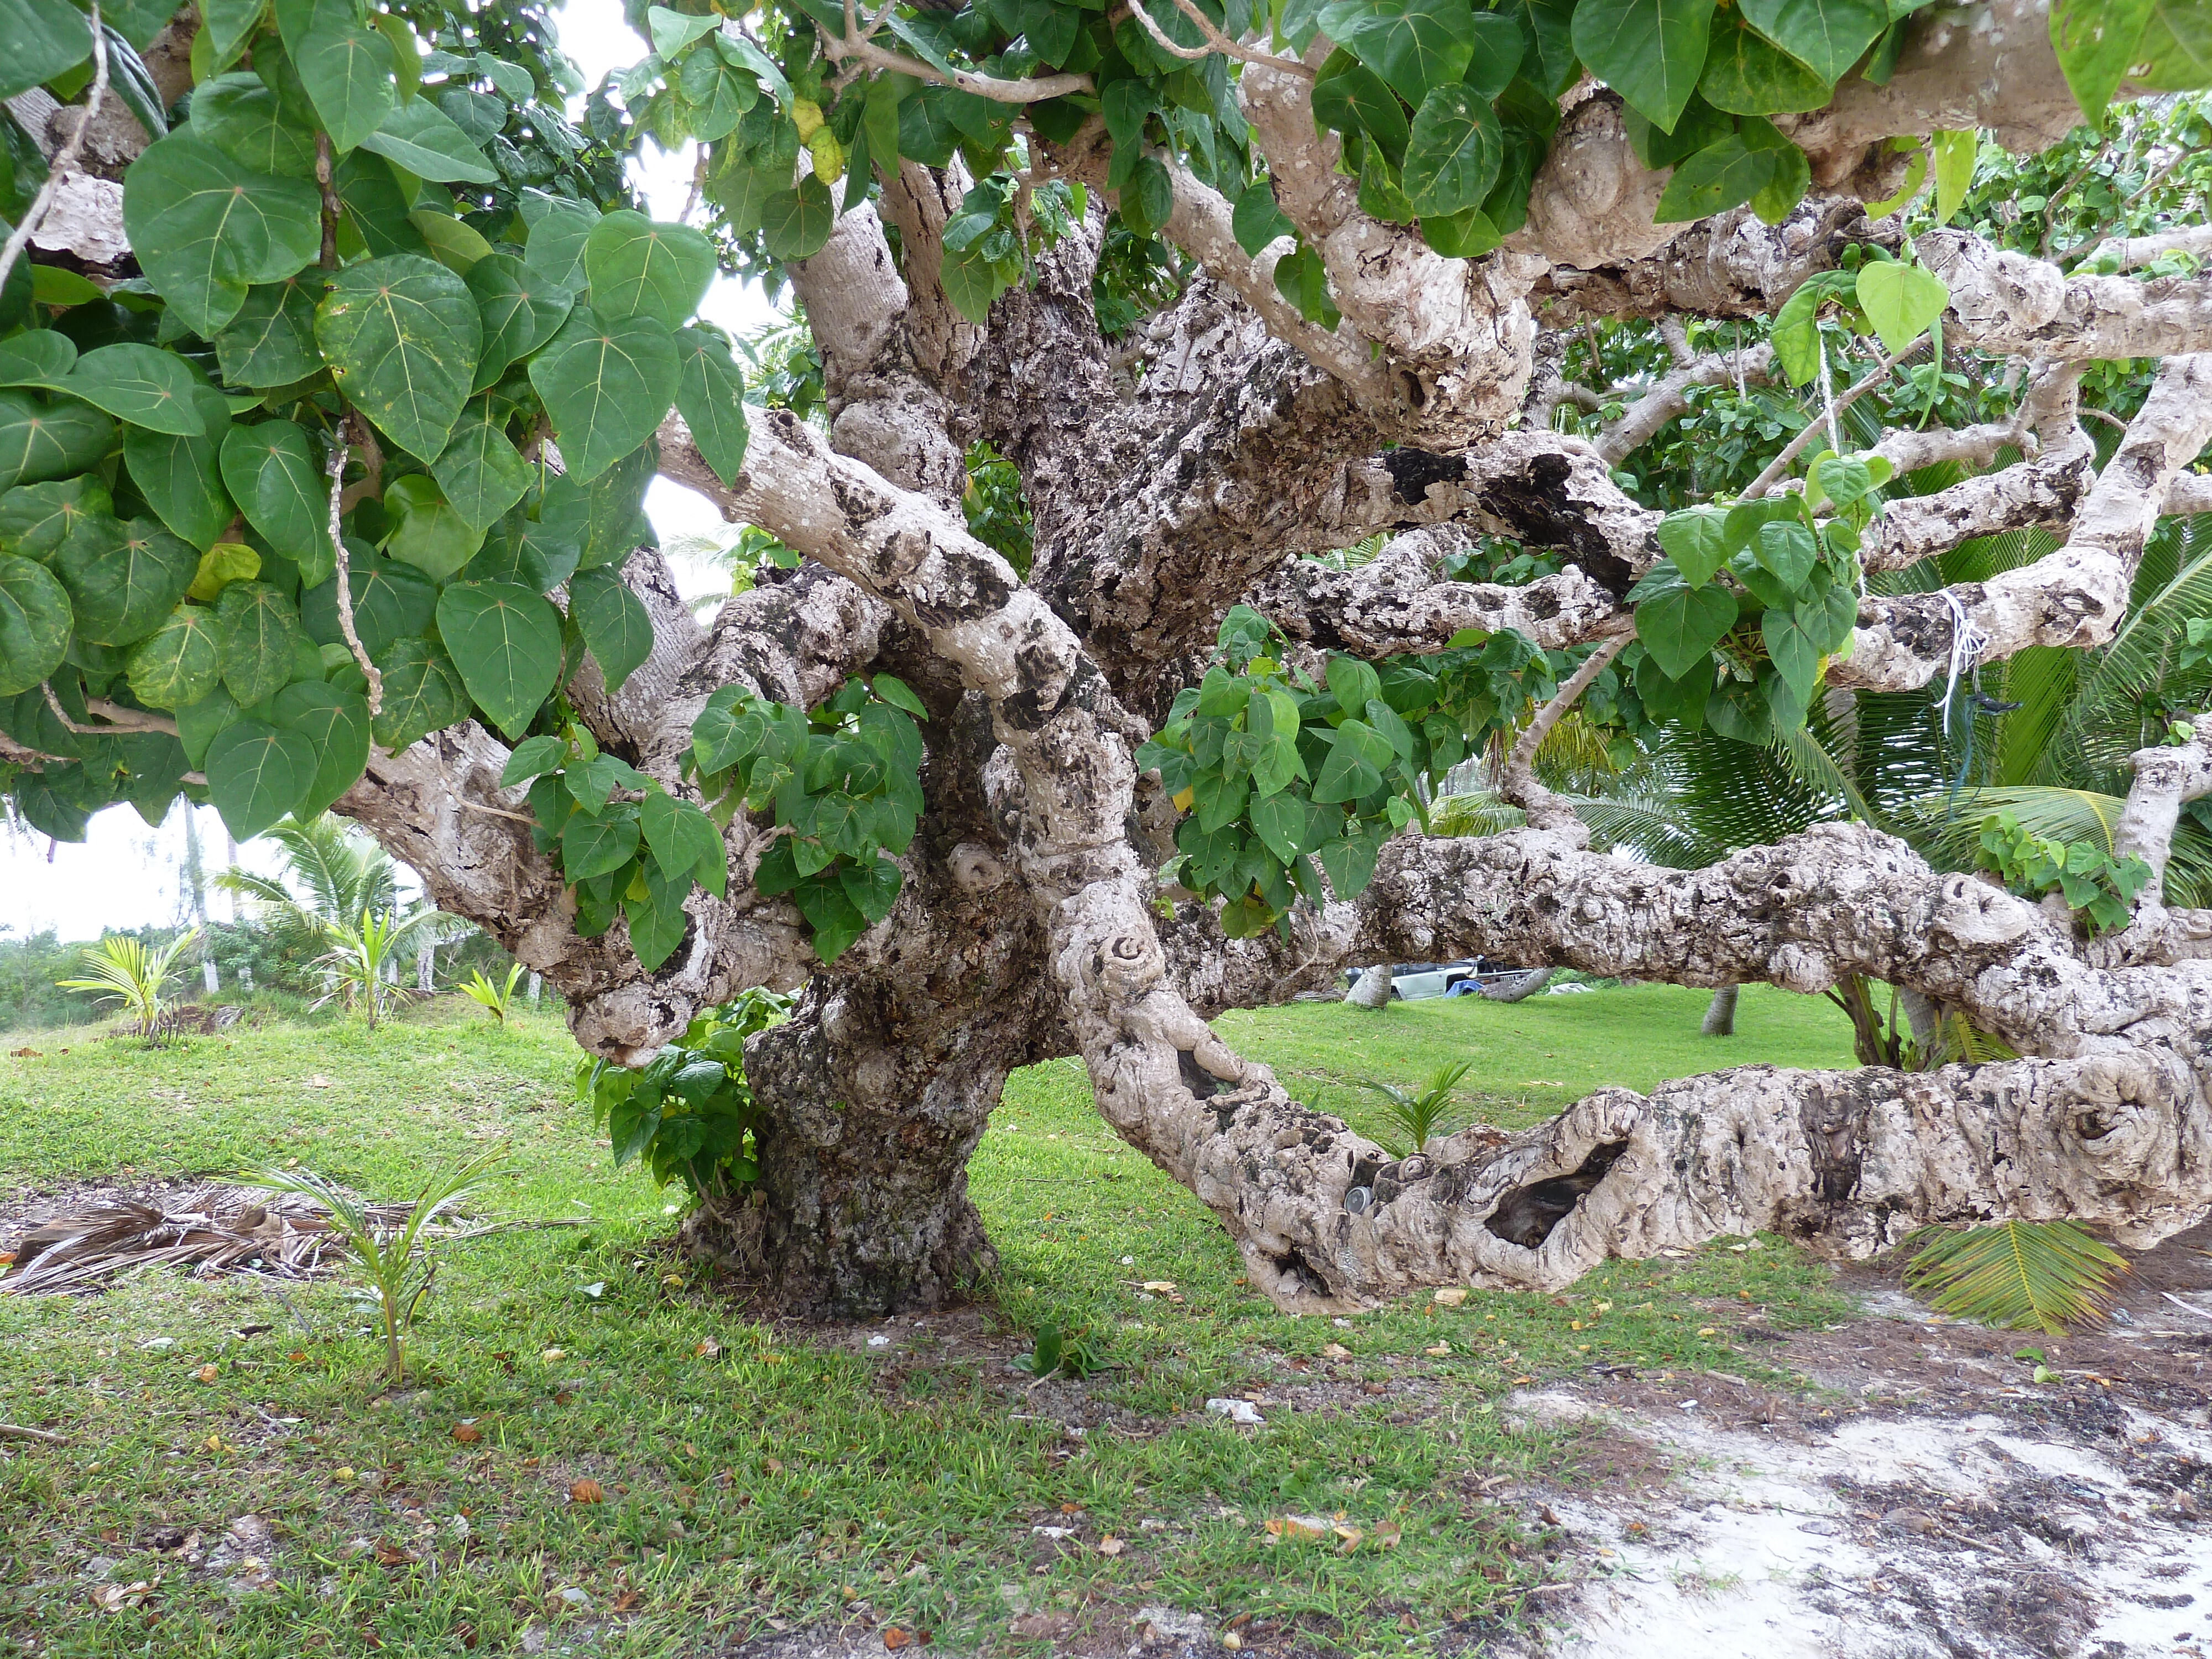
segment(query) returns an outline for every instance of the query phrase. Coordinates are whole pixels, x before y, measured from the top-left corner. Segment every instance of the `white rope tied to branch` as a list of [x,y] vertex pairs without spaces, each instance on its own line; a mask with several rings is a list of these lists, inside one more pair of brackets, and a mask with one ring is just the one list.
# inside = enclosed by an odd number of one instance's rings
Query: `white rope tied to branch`
[[1990,642],[1988,636],[1972,623],[1955,592],[1948,587],[1940,591],[1951,614],[1953,629],[1943,702],[1945,737],[1949,738],[1958,685],[1963,676],[1972,674],[1978,692],[1979,659]]

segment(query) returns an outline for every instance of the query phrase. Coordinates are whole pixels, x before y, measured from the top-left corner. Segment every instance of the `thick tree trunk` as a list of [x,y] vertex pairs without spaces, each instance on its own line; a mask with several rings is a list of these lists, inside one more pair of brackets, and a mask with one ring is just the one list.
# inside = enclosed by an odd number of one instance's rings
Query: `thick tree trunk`
[[1741,988],[1733,984],[1718,988],[1715,990],[1701,1024],[1701,1034],[1707,1036],[1733,1036]]
[[755,1284],[778,1309],[805,1316],[873,1318],[902,1310],[936,1308],[961,1298],[996,1262],[980,1217],[968,1195],[966,1168],[1007,1073],[987,1033],[951,1032],[950,1042],[909,1048],[846,994],[811,991],[797,1016],[748,1042],[746,1076],[764,1116],[756,1131],[761,1174],[757,1186],[732,1200],[708,1201],[685,1224],[683,1239],[691,1253]]

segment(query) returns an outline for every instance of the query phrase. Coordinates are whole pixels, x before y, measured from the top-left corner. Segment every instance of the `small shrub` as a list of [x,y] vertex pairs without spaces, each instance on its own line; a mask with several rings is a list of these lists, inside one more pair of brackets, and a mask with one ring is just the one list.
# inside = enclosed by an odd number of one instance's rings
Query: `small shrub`
[[643,1067],[632,1070],[587,1055],[577,1067],[577,1094],[609,1133],[617,1166],[642,1158],[660,1185],[679,1179],[698,1198],[725,1197],[757,1178],[755,1134],[758,1114],[743,1070],[744,1040],[786,1018],[793,999],[756,987],[725,1006],[705,1010]]
[[471,978],[460,985],[461,991],[483,1006],[503,1024],[508,1014],[517,987],[526,970],[518,962],[509,970],[502,984],[495,984],[479,969],[472,970]]
[[1467,1121],[1467,1112],[1457,1094],[1458,1086],[1472,1068],[1472,1061],[1462,1061],[1439,1066],[1418,1091],[1376,1079],[1358,1079],[1358,1085],[1382,1097],[1383,1115],[1392,1127],[1375,1138],[1394,1158],[1402,1158],[1425,1151],[1431,1140],[1453,1133]]
[[398,957],[401,940],[438,914],[425,909],[401,921],[389,911],[363,914],[356,923],[328,921],[324,926],[333,947],[316,962],[331,975],[333,988],[313,1006],[318,1007],[334,999],[342,999],[349,1010],[362,1014],[372,1030],[395,1008],[412,999],[417,993],[386,977]]
[[112,935],[82,952],[82,962],[88,971],[86,977],[56,981],[59,988],[102,993],[101,1001],[112,1002],[129,1016],[137,1035],[158,1041],[172,1006],[166,994],[176,958],[200,936],[195,927],[164,947],[154,948],[125,935]]
[[268,1169],[237,1176],[238,1184],[262,1189],[299,1194],[318,1201],[331,1213],[333,1227],[362,1264],[378,1309],[386,1344],[387,1382],[395,1388],[405,1380],[407,1344],[416,1313],[434,1280],[437,1264],[422,1244],[422,1229],[474,1192],[506,1154],[505,1148],[494,1148],[431,1177],[414,1200],[404,1221],[387,1227],[371,1214],[368,1207],[319,1174]]
[[2063,842],[2034,835],[2010,811],[1992,815],[1982,823],[1977,854],[1978,866],[1996,874],[2014,894],[2034,899],[2056,890],[2093,933],[2124,929],[2131,917],[2133,902],[2149,879],[2150,867],[2139,857],[2117,858],[2106,848],[2085,842]]
[[1103,1350],[1087,1326],[1064,1330],[1055,1322],[1041,1323],[1032,1337],[1032,1351],[1012,1362],[1041,1382],[1055,1376],[1078,1380],[1109,1368]]

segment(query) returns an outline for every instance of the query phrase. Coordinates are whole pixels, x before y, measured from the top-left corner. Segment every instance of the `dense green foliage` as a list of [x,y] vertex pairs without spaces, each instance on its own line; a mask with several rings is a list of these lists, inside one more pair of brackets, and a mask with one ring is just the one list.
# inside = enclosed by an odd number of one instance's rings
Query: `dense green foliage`
[[[158,817],[179,789],[212,800],[240,837],[321,811],[358,776],[368,756],[473,715],[516,744],[554,743],[588,781],[540,766],[540,838],[560,848],[589,930],[627,910],[641,961],[658,966],[682,941],[684,893],[709,878],[702,823],[579,742],[561,690],[587,656],[617,686],[650,649],[650,619],[617,572],[640,540],[654,429],[673,405],[725,480],[745,453],[746,380],[727,341],[692,318],[717,266],[776,278],[901,161],[965,163],[975,183],[944,234],[947,295],[976,319],[1086,209],[1080,185],[1029,177],[1033,147],[1103,124],[1116,198],[1098,278],[1102,323],[1119,331],[1176,292],[1182,260],[1160,240],[1180,168],[1224,195],[1249,251],[1291,234],[1274,281],[1312,319],[1334,318],[1327,274],[1276,204],[1234,94],[1243,67],[1217,50],[1218,29],[1288,52],[1328,34],[1312,100],[1374,215],[1410,223],[1447,255],[1476,255],[1520,225],[1565,92],[1588,69],[1621,94],[1644,161],[1675,168],[1660,216],[1697,217],[1746,202],[1772,219],[1807,188],[1807,162],[1767,118],[1820,106],[1844,74],[1887,78],[1911,0],[1297,0],[1129,9],[1017,0],[878,14],[863,58],[842,5],[788,0],[732,16],[692,1],[631,8],[650,52],[591,94],[574,125],[558,106],[581,87],[532,4],[473,12],[419,0],[203,0],[188,97],[162,110],[139,55],[166,21],[156,6],[109,8],[111,83],[155,139],[125,176],[124,216],[146,275],[112,286],[19,261],[0,292],[0,730],[44,759],[0,778],[21,821],[65,839],[112,801]],[[1494,730],[1571,666],[1501,639],[1324,692],[1242,659],[1157,750],[1190,755],[1187,878],[1232,902],[1236,931],[1264,927],[1319,878],[1356,891],[1376,836],[1421,812],[1419,780]],[[1599,724],[1633,738],[1658,712],[1759,742],[1792,731],[1845,623],[1850,526],[1873,486],[1823,521],[1766,526],[1704,580],[1677,558],[1640,590],[1639,647],[1594,694]],[[798,896],[825,959],[889,908],[916,796],[917,744],[893,743],[873,762],[830,729],[860,714],[763,708],[763,732],[811,729],[806,766],[728,754],[745,788],[721,794],[791,829],[765,875]],[[2125,146],[2082,144],[2077,172],[2035,191],[2029,165],[1986,156],[1969,134],[1908,138],[1923,217],[2124,226],[2148,187],[2125,173]],[[1790,382],[1826,386],[1863,337],[1900,354],[1942,311],[1942,287],[1911,261],[1869,248],[1800,291],[1771,331]],[[2178,0],[2145,0],[2111,20],[2083,3],[2055,8],[2053,37],[2084,107],[2100,119],[2122,66],[2136,86],[2187,87],[2202,70],[2201,17]],[[91,34],[75,0],[24,0],[3,83],[78,97],[91,77]],[[1650,475],[1668,506],[1733,488],[1806,413],[1767,389],[1752,434],[1692,437],[1714,459]],[[707,230],[647,220],[623,195],[623,159],[644,142],[700,145]],[[1024,564],[1028,517],[1005,463],[978,454],[967,507],[978,535]],[[750,358],[782,407],[819,408],[820,356],[795,331]],[[40,180],[37,149],[7,117],[0,210],[18,215]],[[1954,382],[1938,353],[1911,386],[1931,416],[2011,394]],[[2155,115],[2177,185],[2196,179],[2194,107]],[[1058,72],[1054,97],[1021,104],[949,83]],[[134,711],[171,716],[177,734],[130,728]],[[1713,397],[1684,426],[1723,418]],[[861,769],[833,781],[831,751]]]
[[[1249,937],[1278,923],[1298,896],[1323,897],[1322,876],[1338,896],[1353,898],[1368,885],[1384,839],[1425,817],[1424,786],[1517,718],[1530,696],[1548,696],[1565,663],[1587,653],[1546,654],[1512,630],[1465,639],[1441,653],[1370,663],[1333,653],[1322,684],[1286,661],[1283,641],[1261,616],[1240,605],[1223,622],[1215,662],[1199,685],[1179,693],[1158,735],[1139,749],[1139,764],[1158,770],[1164,787],[1187,815],[1177,830],[1180,879],[1193,890],[1227,900],[1221,921],[1232,937]],[[1607,668],[1593,700],[1636,722],[1635,696]]]
[[576,1094],[610,1134],[616,1167],[640,1160],[661,1186],[678,1179],[696,1197],[725,1198],[757,1177],[754,1102],[744,1073],[744,1040],[784,1018],[793,999],[755,988],[728,1006],[704,1011],[642,1068],[626,1069],[588,1055],[579,1060]]

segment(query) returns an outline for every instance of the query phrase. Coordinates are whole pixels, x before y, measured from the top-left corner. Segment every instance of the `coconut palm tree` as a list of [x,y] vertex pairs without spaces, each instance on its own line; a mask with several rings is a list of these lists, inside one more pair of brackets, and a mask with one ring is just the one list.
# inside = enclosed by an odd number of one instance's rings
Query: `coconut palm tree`
[[[217,887],[249,897],[281,953],[297,959],[315,956],[329,988],[352,985],[360,975],[346,966],[368,955],[384,985],[403,945],[447,944],[474,932],[472,926],[425,905],[410,913],[403,911],[398,890],[398,865],[380,846],[343,820],[325,812],[303,823],[286,818],[264,834],[282,848],[283,872],[280,878],[233,868],[215,878]],[[390,991],[372,991],[372,1024],[392,999]],[[349,990],[348,1002],[357,1005],[358,996]]]
[[319,948],[325,944],[326,925],[356,926],[366,915],[398,909],[397,864],[380,846],[342,819],[325,812],[302,823],[288,817],[264,834],[281,848],[283,869],[281,878],[233,868],[214,878],[216,887],[254,901],[258,916],[280,948]]

